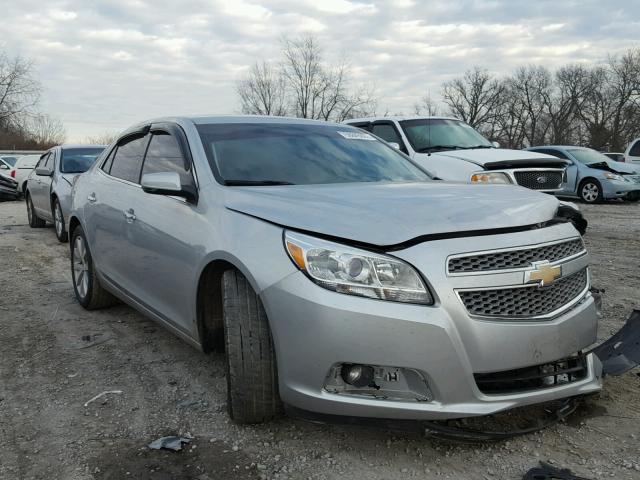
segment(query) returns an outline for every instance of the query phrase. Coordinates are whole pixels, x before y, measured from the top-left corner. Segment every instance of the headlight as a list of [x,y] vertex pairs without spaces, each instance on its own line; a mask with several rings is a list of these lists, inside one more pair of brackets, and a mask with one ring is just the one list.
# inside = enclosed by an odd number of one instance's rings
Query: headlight
[[605,174],[604,172],[604,177],[610,180],[622,181],[626,181],[626,179],[622,176],[620,175],[607,172]]
[[480,184],[512,184],[511,178],[506,174],[502,172],[478,172],[471,175],[471,183]]
[[336,292],[382,300],[429,305],[433,304],[433,299],[418,273],[409,265],[401,260],[384,255],[375,254],[347,246],[326,241],[298,233],[286,232],[284,238],[285,248],[296,266],[301,270],[314,282],[322,287]]

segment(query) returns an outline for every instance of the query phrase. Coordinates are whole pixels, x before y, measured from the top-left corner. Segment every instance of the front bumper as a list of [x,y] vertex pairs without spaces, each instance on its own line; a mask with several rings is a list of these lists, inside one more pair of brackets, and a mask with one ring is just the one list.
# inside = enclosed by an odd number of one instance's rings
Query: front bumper
[[[299,409],[325,414],[361,417],[434,420],[491,414],[511,408],[596,392],[601,389],[601,362],[594,354],[586,356],[587,372],[584,378],[564,385],[510,394],[484,394],[477,386],[474,374],[514,369],[558,360],[584,349],[596,340],[597,314],[593,298],[589,292],[571,309],[552,319],[527,322],[472,319],[466,314],[442,270],[442,254],[437,248],[463,252],[472,243],[477,250],[496,243],[496,237],[473,238],[433,242],[427,247],[416,246],[397,255],[417,266],[430,281],[437,303],[431,307],[373,300],[335,293],[315,285],[300,272],[294,273],[260,293],[271,324],[277,358],[280,394],[283,402]],[[331,393],[323,387],[333,366],[340,363],[391,366],[417,370],[426,380],[434,398],[428,401],[388,400],[349,394]],[[509,236],[509,240],[525,245],[529,231]],[[553,227],[556,233],[568,232],[569,225]]]
[[640,183],[625,182],[610,180],[612,181],[603,182],[603,197],[606,199],[632,199],[640,197]]

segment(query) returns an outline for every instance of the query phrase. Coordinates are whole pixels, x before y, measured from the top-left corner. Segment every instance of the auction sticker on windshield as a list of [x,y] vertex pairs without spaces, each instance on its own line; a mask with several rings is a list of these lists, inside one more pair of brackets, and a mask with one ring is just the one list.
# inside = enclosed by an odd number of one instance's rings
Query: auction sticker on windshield
[[349,139],[362,140],[375,140],[375,138],[368,134],[364,132],[346,131],[337,131],[338,135],[339,134],[345,138]]

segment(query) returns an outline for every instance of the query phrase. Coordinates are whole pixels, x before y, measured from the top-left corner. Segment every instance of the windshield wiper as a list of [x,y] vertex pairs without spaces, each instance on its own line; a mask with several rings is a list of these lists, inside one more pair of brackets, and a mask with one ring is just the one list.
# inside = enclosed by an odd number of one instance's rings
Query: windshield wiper
[[477,149],[490,148],[494,148],[493,146],[487,145],[474,145],[476,146],[460,147],[458,148],[463,149]]
[[246,180],[227,179],[223,182],[227,186],[263,186],[292,185],[296,185],[293,183],[285,181],[271,180]]
[[417,150],[416,151],[420,153],[429,152],[435,150],[451,150],[460,149],[461,147],[454,145],[431,145],[433,146],[424,147]]

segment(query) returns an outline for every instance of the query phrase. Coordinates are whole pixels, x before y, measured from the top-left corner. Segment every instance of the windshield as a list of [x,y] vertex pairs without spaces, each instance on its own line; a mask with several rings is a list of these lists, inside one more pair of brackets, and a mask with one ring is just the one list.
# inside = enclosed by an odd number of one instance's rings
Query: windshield
[[5,163],[12,167],[15,166],[16,160],[17,162],[17,157],[7,156],[3,156],[1,157],[0,157]]
[[402,127],[405,134],[411,145],[416,152],[428,152],[434,150],[461,149],[478,148],[492,148],[492,144],[472,127],[465,123],[457,120],[447,119],[418,119],[416,120],[408,120],[399,122]]
[[235,123],[231,124],[206,124],[197,126],[200,136],[211,166],[218,180],[227,185],[321,184],[355,182],[403,182],[426,181],[431,178],[404,156],[367,133],[355,128],[346,126],[272,123]]
[[598,163],[609,161],[611,160],[608,157],[601,153],[594,150],[588,149],[568,149],[572,156],[578,161],[585,164]]
[[98,148],[67,148],[63,149],[61,167],[61,173],[82,173],[88,170],[94,162],[97,157],[104,149],[102,146]]

